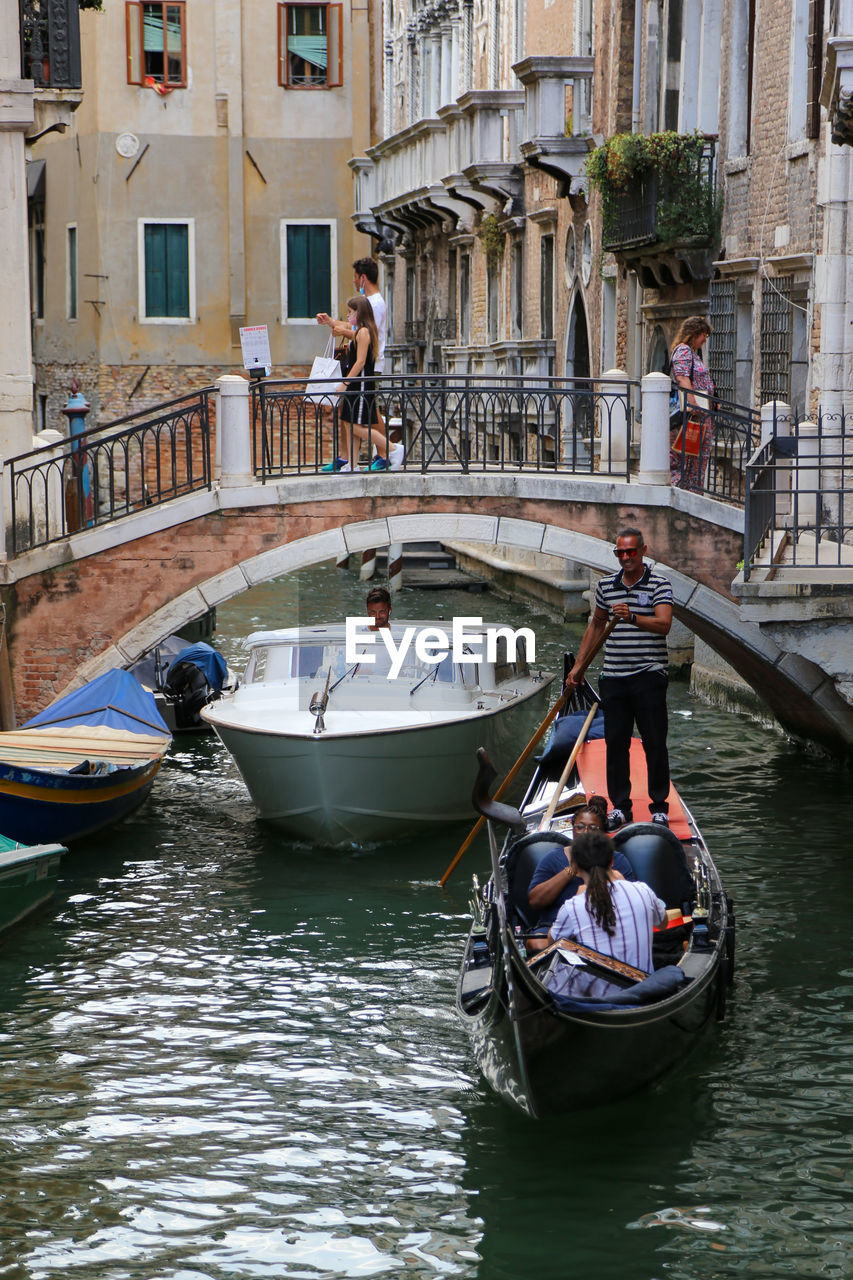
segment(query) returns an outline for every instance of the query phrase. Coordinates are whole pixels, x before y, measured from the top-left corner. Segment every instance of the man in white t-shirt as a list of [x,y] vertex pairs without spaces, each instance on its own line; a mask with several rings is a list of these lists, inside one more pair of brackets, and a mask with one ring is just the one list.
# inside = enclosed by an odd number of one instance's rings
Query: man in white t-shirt
[[[378,334],[379,346],[374,365],[376,374],[384,373],[384,360],[387,335],[387,308],[378,286],[378,264],[371,258],[360,258],[353,263],[355,289],[367,298],[373,311]],[[383,454],[382,448],[377,445],[377,455],[371,466],[372,470],[399,469],[403,464],[404,448],[402,444],[393,445],[388,440],[387,459]],[[336,321],[327,313],[317,313],[317,322],[330,328],[335,336],[350,338],[353,332],[345,321]],[[377,406],[378,429],[387,437],[384,420]]]

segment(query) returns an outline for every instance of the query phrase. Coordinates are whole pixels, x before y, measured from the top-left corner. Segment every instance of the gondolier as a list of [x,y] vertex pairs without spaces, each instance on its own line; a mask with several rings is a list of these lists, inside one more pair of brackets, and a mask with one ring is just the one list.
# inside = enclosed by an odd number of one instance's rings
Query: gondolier
[[619,572],[601,579],[596,589],[594,611],[582,640],[576,661],[565,683],[569,691],[577,687],[609,619],[616,618],[618,623],[606,642],[600,688],[605,724],[607,790],[612,808],[608,823],[613,830],[633,820],[630,771],[630,743],[634,723],[641,738],[647,766],[651,821],[667,825],[670,776],[667,746],[668,719],[666,702],[668,661],[666,638],[672,623],[672,590],[669,581],[643,561],[645,545],[642,533],[634,527],[621,530],[613,553],[620,561]]

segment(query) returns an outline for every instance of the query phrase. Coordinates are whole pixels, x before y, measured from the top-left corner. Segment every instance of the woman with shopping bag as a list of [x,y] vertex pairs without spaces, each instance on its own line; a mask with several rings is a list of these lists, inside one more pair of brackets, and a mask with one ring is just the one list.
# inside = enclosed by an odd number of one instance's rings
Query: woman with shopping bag
[[705,317],[693,316],[683,320],[674,342],[670,360],[670,374],[681,396],[685,412],[672,419],[670,450],[671,484],[695,492],[701,492],[711,452],[713,433],[711,409],[714,384],[709,371],[702,359],[702,348],[713,329]]
[[350,472],[358,470],[358,456],[362,443],[371,441],[380,455],[384,456],[387,446],[386,436],[375,427],[378,421],[376,401],[375,362],[379,347],[379,338],[372,307],[364,296],[356,295],[347,301],[348,314],[347,322],[354,331],[352,339],[338,354],[344,379],[334,390],[340,394],[338,418],[339,427],[338,456],[321,469],[325,472]]

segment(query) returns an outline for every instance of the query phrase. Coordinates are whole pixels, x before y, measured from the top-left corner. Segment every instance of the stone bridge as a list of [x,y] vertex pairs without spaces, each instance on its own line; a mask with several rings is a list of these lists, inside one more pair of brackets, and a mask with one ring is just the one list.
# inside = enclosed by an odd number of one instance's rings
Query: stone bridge
[[497,472],[472,475],[406,472],[294,477],[264,485],[254,481],[218,485],[20,555],[2,566],[6,645],[0,664],[0,704],[5,728],[24,720],[58,696],[114,665],[125,665],[178,628],[245,589],[300,568],[394,542],[454,540],[537,550],[561,556],[600,572],[613,570],[612,545],[619,528],[630,523],[643,529],[651,556],[673,582],[676,616],[724,658],[759,692],[778,719],[791,731],[846,751],[853,742],[853,710],[819,666],[783,649],[756,624],[743,621],[731,589],[743,551],[743,512],[710,498],[658,484],[627,483],[602,478]]

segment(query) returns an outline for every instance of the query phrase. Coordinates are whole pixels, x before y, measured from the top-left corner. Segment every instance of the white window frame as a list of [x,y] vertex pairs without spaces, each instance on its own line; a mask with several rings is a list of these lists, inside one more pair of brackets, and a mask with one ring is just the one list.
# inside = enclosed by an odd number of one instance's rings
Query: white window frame
[[338,266],[337,219],[307,218],[302,219],[284,218],[280,220],[280,253],[281,273],[280,282],[281,304],[281,321],[283,325],[316,325],[316,317],[290,317],[287,310],[288,304],[287,273],[287,227],[292,226],[328,226],[330,230],[330,288],[331,308],[330,313],[333,318],[338,318]]
[[[191,217],[161,218],[153,217],[139,217],[137,223],[138,310],[137,322],[146,325],[175,325],[182,326],[197,324],[195,219]],[[150,317],[146,315],[145,272],[145,229],[146,225],[184,225],[188,227],[188,302],[190,314],[186,317]]]
[[[78,224],[69,222],[66,226],[66,319],[71,323],[75,323],[79,320],[80,302],[79,279],[79,239]],[[74,305],[75,315],[71,315],[72,291],[71,230],[74,234],[74,270],[73,274],[74,286]]]

